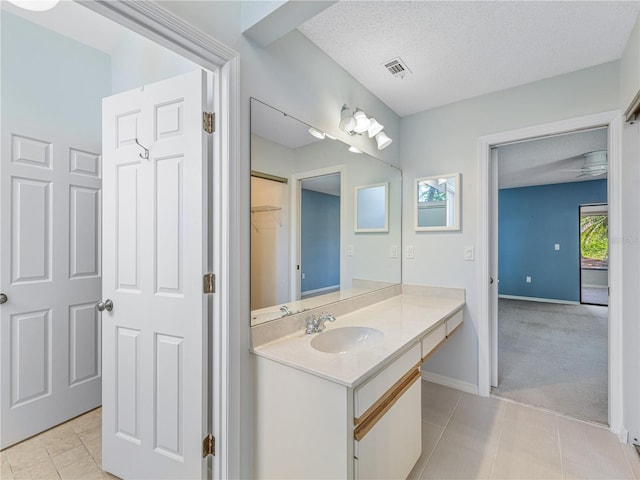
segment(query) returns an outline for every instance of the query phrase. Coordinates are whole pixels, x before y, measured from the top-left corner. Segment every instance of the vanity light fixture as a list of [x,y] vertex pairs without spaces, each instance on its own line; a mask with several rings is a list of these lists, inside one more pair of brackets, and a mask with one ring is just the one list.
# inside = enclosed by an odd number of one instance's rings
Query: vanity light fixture
[[377,145],[378,150],[381,150],[387,147],[392,143],[392,139],[383,131],[382,131],[375,135],[375,138]]
[[370,125],[367,131],[368,133],[369,138],[373,138],[373,137],[383,130],[384,126],[377,121],[374,117],[370,117]]
[[392,139],[383,131],[384,126],[377,121],[374,117],[368,117],[366,113],[361,109],[357,107],[353,113],[345,103],[341,108],[340,117],[339,128],[350,135],[363,135],[366,131],[369,138],[375,138],[378,150],[381,150],[387,147],[392,143]]
[[17,6],[26,10],[35,11],[44,11],[49,10],[56,6],[59,2],[59,0],[8,0],[13,4]]
[[326,136],[327,135],[323,132],[313,127],[309,127],[308,131],[312,136],[321,140],[325,138]]
[[341,119],[339,124],[339,128],[347,133],[352,134],[353,130],[357,123],[352,113],[346,104],[341,108]]

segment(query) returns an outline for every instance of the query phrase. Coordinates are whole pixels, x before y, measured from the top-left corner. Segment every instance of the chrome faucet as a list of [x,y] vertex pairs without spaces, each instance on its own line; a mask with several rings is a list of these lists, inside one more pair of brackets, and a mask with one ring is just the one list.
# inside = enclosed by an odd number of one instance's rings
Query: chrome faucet
[[289,316],[295,314],[285,305],[284,305],[280,307],[280,311],[286,316]]
[[308,336],[313,333],[318,333],[324,330],[326,321],[334,322],[336,320],[334,316],[330,314],[323,312],[317,316],[315,315],[311,315],[305,319],[306,323],[306,328],[305,332]]

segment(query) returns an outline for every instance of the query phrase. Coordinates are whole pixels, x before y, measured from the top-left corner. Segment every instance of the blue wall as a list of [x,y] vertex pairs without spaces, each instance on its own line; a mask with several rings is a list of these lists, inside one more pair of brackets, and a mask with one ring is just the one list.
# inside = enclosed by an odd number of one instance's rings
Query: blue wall
[[[571,301],[580,301],[579,268],[579,204],[607,203],[607,180],[595,180],[591,181],[499,190],[499,294]],[[532,283],[524,282],[527,275],[532,277]],[[560,244],[560,251],[553,250],[556,243]]]
[[301,280],[301,292],[305,292],[331,286],[340,285],[340,197],[302,189],[301,234],[302,250],[301,261],[301,270],[305,275],[305,279]]

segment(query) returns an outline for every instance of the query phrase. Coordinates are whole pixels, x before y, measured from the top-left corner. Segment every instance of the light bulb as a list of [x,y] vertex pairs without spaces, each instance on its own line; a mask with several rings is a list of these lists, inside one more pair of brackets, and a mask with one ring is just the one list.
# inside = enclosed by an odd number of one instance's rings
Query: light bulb
[[372,117],[368,120],[370,120],[370,125],[368,129],[368,134],[369,138],[372,138],[381,131],[383,130],[384,126],[379,123],[374,117]]
[[368,130],[371,122],[364,112],[360,109],[356,109],[355,113],[353,115],[356,121],[356,126],[352,129],[356,133],[361,134]]
[[375,137],[377,144],[378,150],[381,150],[387,147],[392,143],[392,139],[388,137],[386,133],[384,131],[380,131]]
[[341,119],[339,124],[339,128],[347,133],[351,133],[355,127],[357,122],[349,109],[345,103],[341,110]]

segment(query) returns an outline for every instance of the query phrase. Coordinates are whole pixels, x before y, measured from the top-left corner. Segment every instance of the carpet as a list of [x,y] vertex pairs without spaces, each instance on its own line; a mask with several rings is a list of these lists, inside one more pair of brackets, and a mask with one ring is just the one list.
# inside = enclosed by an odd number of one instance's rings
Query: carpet
[[499,377],[498,388],[492,389],[495,395],[526,404],[540,407],[581,419],[604,424],[608,424],[608,307],[589,305],[570,305],[499,299],[498,353]]

